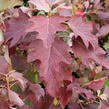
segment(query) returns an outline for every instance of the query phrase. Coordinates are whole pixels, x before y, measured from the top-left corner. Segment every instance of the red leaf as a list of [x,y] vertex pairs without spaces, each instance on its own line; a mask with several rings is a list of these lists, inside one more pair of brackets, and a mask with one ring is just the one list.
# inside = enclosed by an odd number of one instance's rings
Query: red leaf
[[85,86],[86,86],[96,91],[102,89],[104,85],[104,83],[106,79],[106,77],[104,77],[97,80],[94,80],[84,85]]
[[85,22],[81,16],[73,16],[69,22],[68,23],[68,24],[73,31],[75,35],[75,39],[76,38],[79,36],[80,36],[84,43],[87,49],[89,46],[90,43],[94,48],[96,44],[97,45],[98,42],[97,41],[96,37],[92,34],[93,30],[93,26],[91,22]]
[[43,95],[44,97],[45,92],[44,92],[43,88],[40,88],[42,87],[38,84],[30,84],[29,88],[30,88],[31,91],[35,94],[36,100],[39,100]]
[[[32,17],[29,21],[33,23],[29,25],[28,26],[28,27],[26,31],[31,32],[35,31],[39,33],[39,35],[37,35],[37,39],[41,39],[43,42],[45,47],[48,48],[49,45],[50,47],[53,42],[56,36],[54,34],[58,31],[64,31],[65,29],[64,25],[60,24],[63,22],[67,20],[67,18],[58,16],[53,16],[49,17],[45,16],[35,16],[37,17]],[[35,61],[33,60],[31,60],[31,61]],[[30,62],[30,58],[29,60]]]
[[7,100],[1,97],[0,98],[0,109],[9,109],[9,104]]
[[102,26],[99,30],[96,35],[98,37],[105,37],[109,32],[109,24],[105,24],[107,25]]
[[80,109],[82,108],[78,105],[80,104],[74,103],[68,105],[68,109]]
[[72,92],[76,92],[78,94],[85,94],[88,100],[89,99],[95,99],[95,97],[91,91],[81,87],[78,83],[74,82],[75,83],[71,83],[68,87],[68,90],[72,90]]
[[[66,44],[62,41],[56,38],[56,34],[55,36],[56,31],[60,31],[65,29],[64,28],[63,25],[59,24],[63,21],[66,20],[65,18],[57,16],[53,16],[49,18],[45,16],[38,16],[33,18],[30,20],[34,22],[33,23],[30,27],[29,29],[32,31],[36,31],[40,33],[39,34],[37,37],[37,40],[31,43],[29,47],[28,63],[29,62],[33,62],[31,61],[39,60],[41,61],[40,70],[40,76],[47,84],[47,90],[51,96],[56,96],[59,91],[59,88],[63,86],[63,80],[67,80],[71,81],[72,79],[72,77],[70,73],[68,71],[68,73],[62,68],[64,68],[63,65],[66,65],[66,69],[67,68],[67,64],[69,64],[71,63],[71,59],[68,53],[69,48],[67,44]],[[49,81],[50,79],[50,83]]]
[[108,20],[109,18],[109,11],[98,11],[98,15],[101,19]]
[[109,109],[109,102],[108,104],[105,100],[104,102],[100,102],[100,104],[98,108],[99,109]]
[[0,56],[0,73],[5,74],[9,73],[8,72],[8,68],[9,66],[7,62],[3,56]]
[[80,57],[82,60],[82,61],[85,65],[89,65],[89,62],[92,60],[96,62],[96,63],[105,67],[108,69],[109,69],[109,62],[106,58],[105,55],[105,51],[101,48],[100,47],[95,45],[95,51],[91,46],[88,48],[86,48],[84,44],[80,38],[79,37],[73,41],[73,50],[74,54],[76,57]]
[[6,31],[4,35],[6,40],[6,42],[12,39],[10,46],[12,47],[13,46],[17,44],[19,40],[25,37],[26,33],[25,29],[27,25],[29,22],[28,21],[29,17],[21,11],[19,11],[19,17],[15,18],[11,18],[11,19],[5,21],[6,29]]

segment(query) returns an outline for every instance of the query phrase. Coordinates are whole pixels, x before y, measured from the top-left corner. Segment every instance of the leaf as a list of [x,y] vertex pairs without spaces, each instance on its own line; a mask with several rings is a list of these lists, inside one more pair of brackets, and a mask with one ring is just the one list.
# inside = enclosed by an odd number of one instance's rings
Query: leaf
[[108,20],[109,18],[109,11],[98,11],[97,15],[102,19],[104,20]]
[[103,25],[99,30],[96,35],[98,37],[102,37],[106,36],[109,32],[109,25],[107,24],[105,25]]
[[16,93],[11,90],[9,90],[8,94],[9,92],[9,98],[10,102],[15,103],[13,104],[20,106],[18,107],[22,107],[24,104],[22,100],[20,98],[17,93]]
[[104,0],[106,6],[108,7],[109,5],[109,0]]
[[109,108],[109,104],[104,101],[105,102],[100,102],[100,104],[98,108],[99,109],[108,109]]
[[87,49],[89,46],[90,43],[93,47],[94,48],[96,44],[97,46],[97,42],[98,43],[96,38],[95,35],[92,34],[93,30],[93,27],[92,22],[85,22],[81,16],[74,16],[71,18],[72,19],[68,21],[68,24],[69,26],[73,31],[75,35],[75,39],[76,38],[79,36],[80,36],[84,43]]
[[105,43],[103,47],[107,50],[109,49],[109,43]]
[[72,15],[71,11],[72,7],[72,5],[68,6],[67,7],[65,3],[62,4],[56,7],[56,9],[60,16],[67,16],[71,17]]
[[39,100],[43,95],[44,97],[45,92],[44,92],[43,88],[40,88],[42,87],[38,84],[30,84],[29,86],[30,90],[34,93],[37,101],[39,101]]
[[80,109],[82,108],[78,105],[80,104],[74,103],[68,105],[68,109]]
[[52,104],[48,109],[62,109],[61,106],[56,106]]
[[22,3],[22,1],[20,0],[0,0],[0,11],[12,8],[14,8],[14,6],[19,5],[23,4]]
[[19,82],[20,88],[24,91],[27,85],[27,80],[24,78],[22,73],[15,72],[10,75],[10,76],[17,80]]
[[5,21],[6,29],[6,31],[4,35],[5,39],[5,42],[9,42],[7,41],[11,40],[10,47],[15,46],[17,43],[18,45],[19,40],[20,40],[26,36],[26,30],[25,32],[26,28],[26,27],[29,22],[28,21],[29,17],[20,10],[19,11],[19,17],[15,18],[11,18],[11,19]]
[[26,100],[23,102],[27,105],[31,106],[31,101],[30,100]]
[[[45,16],[36,16],[38,17],[34,17],[30,20],[34,23],[28,27],[32,27],[28,29],[32,31],[36,31],[40,34],[37,36],[37,40],[31,43],[29,47],[28,54],[29,52],[28,58],[28,62],[30,62],[37,61],[37,60],[41,61],[40,68],[40,74],[41,80],[45,81],[47,84],[47,90],[50,95],[55,96],[56,96],[59,91],[59,88],[63,86],[63,80],[66,80],[71,81],[72,79],[72,77],[68,70],[68,69],[67,65],[71,63],[71,59],[69,53],[68,55],[68,50],[70,49],[67,44],[63,41],[62,41],[55,37],[57,36],[55,35],[56,31],[59,31],[64,30],[64,26],[60,23],[67,19],[64,18],[59,16],[53,16],[49,18]],[[64,66],[66,66],[66,67],[64,70]],[[48,81],[51,80],[50,82]]]
[[[67,20],[67,18],[59,16],[53,16],[49,17],[41,15],[34,17],[33,17],[28,21],[33,22],[27,26],[30,27],[25,30],[29,32],[35,31],[39,33],[39,36],[38,34],[37,39],[41,39],[43,42],[45,47],[47,48],[49,45],[50,44],[51,46],[51,42],[52,44],[56,36],[54,34],[58,31],[63,31],[65,30],[65,26],[61,24],[63,22]],[[35,60],[30,60],[33,61]]]
[[106,77],[103,77],[97,80],[94,80],[90,82],[85,84],[84,86],[88,86],[87,87],[92,89],[96,91],[102,89],[104,85],[104,83],[106,79]]
[[106,79],[105,84],[107,86],[109,86],[109,79]]
[[39,10],[45,10],[43,11],[49,12],[50,11],[50,7],[48,3],[47,4],[47,0],[29,0],[29,4],[30,3],[34,5],[37,6],[38,11]]
[[20,71],[27,70],[29,66],[27,63],[27,60],[25,56],[24,58],[24,56],[20,54],[18,55],[19,54],[15,54],[10,56],[11,58],[12,64],[14,69],[17,69],[15,70]]
[[86,94],[84,95],[88,98],[86,99],[95,99],[95,97],[91,91],[81,87],[78,83],[74,82],[72,83],[68,86],[68,90],[72,90],[73,93],[71,94],[74,96],[73,94],[75,93],[80,94]]
[[64,0],[29,0],[29,3],[34,4],[37,8],[39,10],[43,10],[47,12],[51,11],[51,9],[52,5],[56,4]]
[[91,46],[87,49],[81,39],[79,37],[73,41],[73,50],[74,54],[76,57],[80,57],[82,60],[83,64],[88,65],[90,65],[88,64],[92,61],[94,61],[98,64],[105,67],[105,68],[109,69],[109,65],[108,67],[109,62],[106,57],[105,55],[105,51],[101,48],[100,47],[95,45],[95,51]]
[[7,100],[1,97],[0,98],[0,108],[3,109],[9,109],[9,104]]
[[8,72],[8,68],[9,66],[6,60],[3,56],[0,56],[0,73],[3,74],[7,74]]

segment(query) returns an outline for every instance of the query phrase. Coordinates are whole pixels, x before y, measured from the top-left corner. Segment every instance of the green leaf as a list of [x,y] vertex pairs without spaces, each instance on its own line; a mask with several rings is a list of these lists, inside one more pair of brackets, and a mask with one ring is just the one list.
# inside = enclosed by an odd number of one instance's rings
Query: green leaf
[[102,46],[106,49],[109,49],[109,43],[106,43]]
[[37,71],[36,73],[34,72],[28,71],[25,75],[27,79],[31,81],[33,83],[40,83],[38,76],[38,75]]
[[40,13],[39,11],[37,15],[45,15],[45,12],[44,11],[40,11]]
[[96,74],[95,79],[99,79],[99,78],[103,77],[104,73],[105,72],[100,72]]
[[109,86],[109,79],[106,79],[105,84],[107,86]]
[[15,83],[12,87],[12,90],[18,93],[22,92],[21,91],[21,88],[16,84]]
[[32,105],[31,100],[24,100],[24,103],[27,105],[31,106]]

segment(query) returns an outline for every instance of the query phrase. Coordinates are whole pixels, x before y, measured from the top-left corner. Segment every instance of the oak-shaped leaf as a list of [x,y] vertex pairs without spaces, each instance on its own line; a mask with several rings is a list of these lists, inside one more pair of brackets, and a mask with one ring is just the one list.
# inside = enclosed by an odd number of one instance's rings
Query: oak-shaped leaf
[[[32,17],[29,21],[31,22],[26,29],[26,31],[31,32],[35,32],[35,31],[39,33],[37,36],[37,39],[41,39],[43,42],[45,47],[48,48],[49,45],[50,47],[53,42],[56,36],[54,34],[58,31],[65,31],[65,29],[66,29],[64,25],[62,24],[61,23],[69,19],[67,18],[56,15],[57,16],[51,16],[51,17],[39,15],[39,16]],[[33,61],[35,60],[30,60]]]
[[88,46],[90,47],[88,48],[87,49],[80,37],[76,38],[78,39],[73,40],[73,47],[72,48],[75,56],[81,58],[83,63],[83,64],[88,65],[89,65],[90,62],[93,61],[98,64],[105,67],[105,68],[109,69],[109,62],[106,57],[105,55],[105,51],[100,47],[95,45],[95,49],[92,48],[92,46]]
[[14,18],[14,17],[8,20],[5,20],[6,30],[5,34],[4,32],[5,41],[6,43],[11,40],[10,45],[10,47],[15,46],[19,41],[20,40],[26,36],[26,30],[25,32],[26,28],[26,27],[29,22],[28,23],[29,16],[21,11],[20,9],[19,11],[19,16],[16,18]]
[[58,39],[55,39],[53,43],[51,44],[53,45],[49,45],[48,48],[45,47],[41,40],[37,40],[33,43],[31,45],[31,49],[32,49],[30,53],[29,51],[28,59],[31,60],[39,60],[41,61],[40,70],[40,75],[41,79],[45,81],[47,84],[47,91],[48,91],[50,95],[55,96],[56,96],[59,91],[60,91],[59,88],[63,86],[62,80],[63,82],[63,80],[67,80],[71,81],[72,79],[71,73],[70,75],[68,68],[69,69],[67,66],[69,66],[67,65],[71,63],[70,58],[67,51],[69,49],[67,45],[68,44],[66,44],[62,41]]
[[84,21],[85,20],[81,17],[83,16],[74,16],[71,18],[72,19],[68,21],[68,24],[69,26],[73,31],[75,35],[75,39],[76,38],[79,36],[80,36],[84,43],[87,49],[89,46],[90,43],[93,47],[93,49],[98,42],[97,43],[97,39],[96,36],[92,33],[93,31],[93,26],[92,22],[90,22],[86,21],[88,22]]
[[[71,63],[71,58],[68,52],[70,48],[68,46],[65,42],[56,37],[55,33],[58,31],[60,31],[65,30],[64,25],[61,24],[61,22],[66,21],[66,18],[58,16],[53,16],[49,17],[43,16],[36,16],[29,20],[34,23],[29,26],[30,27],[28,31],[36,31],[40,34],[37,35],[37,40],[34,41],[30,44],[28,52],[28,62],[30,62],[37,61],[37,60],[41,61],[40,70],[40,78],[47,83],[47,90],[51,96],[56,96],[59,90],[59,88],[63,86],[62,80],[67,80],[71,81],[72,79],[72,77],[70,73],[69,72],[67,65]],[[63,65],[66,65],[66,69],[64,69]]]

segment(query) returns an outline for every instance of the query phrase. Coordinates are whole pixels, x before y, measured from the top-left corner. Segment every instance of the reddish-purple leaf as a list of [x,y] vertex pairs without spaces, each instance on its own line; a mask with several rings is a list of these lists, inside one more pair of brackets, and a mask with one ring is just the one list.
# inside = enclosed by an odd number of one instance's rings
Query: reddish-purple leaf
[[[37,40],[32,42],[29,47],[29,49],[28,62],[32,62],[37,60],[41,61],[40,70],[40,75],[41,79],[45,81],[47,84],[47,91],[53,96],[57,95],[59,88],[63,86],[62,82],[63,80],[67,80],[71,81],[72,79],[72,77],[68,70],[65,71],[63,65],[66,65],[66,69],[67,68],[67,64],[69,64],[71,63],[71,59],[68,53],[69,48],[67,44],[63,41],[62,41],[57,38],[56,37],[55,33],[57,32],[55,31],[60,31],[64,30],[64,26],[60,23],[66,20],[64,17],[55,16],[49,17],[51,18],[44,16],[36,16],[38,17],[34,17],[30,20],[34,23],[30,26],[29,30],[30,29],[31,31],[35,31],[39,32],[39,35],[37,36]],[[50,82],[48,81],[51,80]]]
[[5,21],[6,29],[6,31],[4,35],[6,40],[5,42],[10,41],[8,40],[12,40],[10,44],[11,47],[17,44],[19,41],[20,40],[25,37],[26,33],[25,29],[26,31],[26,27],[29,22],[28,21],[29,17],[21,11],[19,11],[19,17],[15,18],[11,18],[11,19]]
[[0,109],[9,109],[9,105],[8,101],[4,98],[0,97]]
[[79,94],[85,94],[88,100],[89,99],[95,99],[95,97],[91,91],[81,87],[78,83],[74,82],[75,83],[71,83],[68,87],[68,90],[72,90],[72,92]]
[[106,20],[108,20],[109,18],[109,11],[98,11],[98,13],[97,13],[100,18]]
[[36,98],[36,100],[40,101],[39,100],[43,95],[44,97],[45,92],[44,92],[43,88],[40,88],[42,87],[38,84],[30,84],[29,87],[30,90],[35,94]]
[[26,57],[23,56],[23,55],[13,54],[15,55],[11,55],[11,59],[12,63],[14,69],[19,70],[27,70],[29,68],[29,64],[28,66]]
[[109,62],[106,58],[105,55],[105,51],[101,48],[100,47],[95,45],[95,49],[92,48],[92,46],[89,46],[89,48],[86,48],[84,44],[81,39],[81,38],[78,37],[77,39],[73,40],[73,50],[74,54],[76,57],[80,57],[82,60],[82,61],[85,65],[89,65],[89,62],[93,60],[94,61],[98,64],[99,64],[107,68],[108,70],[109,68]]
[[68,109],[80,109],[82,108],[78,105],[80,104],[74,103],[68,105]]
[[[30,53],[29,51],[29,57],[28,55],[29,61],[31,58],[31,60],[35,59],[33,60],[39,60],[41,61],[40,70],[40,76],[42,79],[43,80],[47,83],[47,91],[53,96],[57,95],[56,94],[59,90],[59,88],[63,86],[62,82],[63,80],[67,80],[71,81],[72,79],[72,77],[68,70],[67,72],[68,67],[67,69],[67,64],[70,64],[70,58],[68,54],[68,51],[67,50],[69,49],[67,45],[62,41],[57,39],[55,39],[53,43],[46,48],[43,44],[41,40],[36,40],[33,44],[32,42],[31,47],[32,49]],[[65,67],[63,66],[66,66],[66,69],[64,69]],[[49,81],[50,79],[50,83]],[[49,47],[50,46],[52,47]]]
[[96,35],[98,37],[105,37],[109,32],[109,24],[105,24],[107,25],[103,25],[99,30]]
[[100,104],[98,108],[96,109],[109,109],[109,103],[105,101],[104,102],[100,102]]
[[[32,17],[29,21],[33,23],[29,25],[28,26],[28,27],[26,31],[31,32],[35,31],[39,33],[39,35],[37,35],[37,39],[41,39],[42,40],[45,47],[46,48],[48,48],[49,45],[50,47],[53,42],[56,36],[54,34],[58,31],[63,31],[65,30],[65,26],[61,24],[63,22],[67,20],[65,17],[57,16],[48,17],[46,16],[35,16],[37,17]],[[33,61],[35,60],[30,60]]]
[[102,89],[104,85],[104,83],[106,79],[106,77],[104,77],[97,80],[94,80],[84,85],[85,86],[86,86],[96,91]]
[[96,36],[92,34],[93,30],[93,27],[92,22],[88,22],[84,21],[82,17],[80,16],[73,16],[69,22],[68,23],[68,24],[73,31],[75,35],[75,39],[76,38],[79,36],[80,36],[84,43],[87,49],[89,46],[89,44],[91,44],[94,48],[96,44],[97,46],[97,41]]
[[6,60],[3,56],[0,56],[0,73],[3,74],[7,74],[8,72],[8,68],[9,66]]

